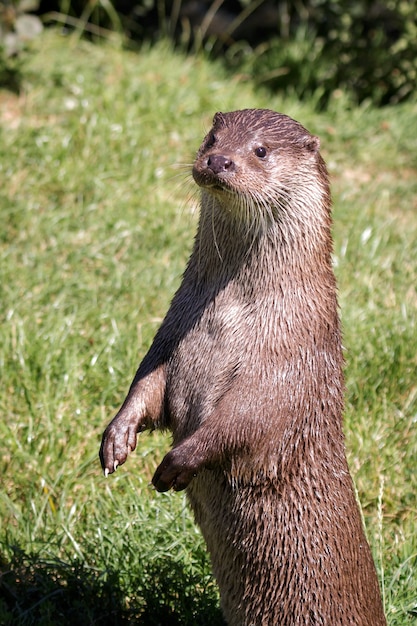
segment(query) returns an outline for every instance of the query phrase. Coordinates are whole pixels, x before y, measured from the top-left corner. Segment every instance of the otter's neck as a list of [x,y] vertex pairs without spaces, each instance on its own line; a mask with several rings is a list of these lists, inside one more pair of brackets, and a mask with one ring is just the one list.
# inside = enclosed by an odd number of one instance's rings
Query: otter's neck
[[283,288],[283,283],[302,284],[308,283],[310,289],[315,282],[319,288],[324,287],[330,278],[329,286],[334,290],[334,283],[331,261],[332,244],[331,235],[331,223],[328,198],[324,197],[317,201],[317,207],[309,206],[307,215],[304,203],[298,206],[294,201],[289,205],[287,215],[282,209],[280,214],[268,215],[263,219],[254,220],[250,223],[241,219],[240,215],[233,213],[214,196],[203,190],[200,218],[190,265],[192,269],[196,283],[202,288],[216,285],[217,289],[223,288],[231,281],[241,283],[241,287],[249,290],[276,291]]

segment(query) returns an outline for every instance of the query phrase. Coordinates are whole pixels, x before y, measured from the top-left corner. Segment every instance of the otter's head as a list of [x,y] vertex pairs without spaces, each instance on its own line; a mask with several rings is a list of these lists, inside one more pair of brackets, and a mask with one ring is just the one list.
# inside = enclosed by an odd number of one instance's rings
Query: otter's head
[[247,109],[228,113],[215,113],[212,128],[205,138],[197,154],[192,173],[195,181],[203,190],[203,194],[208,194],[229,213],[244,217],[251,223],[258,216],[263,223],[285,219],[286,212],[304,213],[307,205],[314,210],[314,205],[324,205],[323,198],[327,198],[329,207],[329,196],[327,172],[319,151],[320,143],[318,138],[310,133],[300,124],[286,115],[263,109]]

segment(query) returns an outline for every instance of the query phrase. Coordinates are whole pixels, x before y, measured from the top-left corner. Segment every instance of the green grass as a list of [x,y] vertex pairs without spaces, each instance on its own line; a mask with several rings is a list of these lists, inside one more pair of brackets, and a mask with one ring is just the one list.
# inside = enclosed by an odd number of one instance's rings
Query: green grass
[[47,32],[37,41],[25,70],[25,91],[19,96],[0,92],[0,212],[0,366],[1,370],[0,419],[0,624],[116,624],[213,625],[222,623],[205,547],[181,494],[156,494],[149,485],[154,469],[169,445],[168,437],[145,434],[130,461],[107,481],[102,477],[97,455],[101,433],[121,401],[174,293],[191,247],[196,221],[196,195],[186,167],[197,149],[215,111],[264,105],[290,114],[320,136],[333,181],[335,254],[346,349],[347,396],[345,429],[350,462],[383,589],[389,626],[412,624],[417,612],[417,359],[417,142],[414,130],[417,106],[411,104],[380,110],[370,108],[350,109],[339,93],[326,114],[315,114],[313,105],[269,96],[201,59],[181,57],[162,44],[135,54],[121,50],[116,44],[94,45]]

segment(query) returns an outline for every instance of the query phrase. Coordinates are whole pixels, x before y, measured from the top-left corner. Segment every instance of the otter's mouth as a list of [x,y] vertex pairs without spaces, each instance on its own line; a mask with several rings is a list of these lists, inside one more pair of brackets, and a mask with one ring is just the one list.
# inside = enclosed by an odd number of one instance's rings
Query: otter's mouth
[[210,169],[200,170],[194,167],[192,173],[194,179],[198,186],[208,190],[222,192],[229,192],[229,193],[233,191],[229,183],[222,178],[218,175],[212,172]]
[[230,191],[229,188],[221,184],[217,183],[212,185],[209,187],[213,190],[222,191]]

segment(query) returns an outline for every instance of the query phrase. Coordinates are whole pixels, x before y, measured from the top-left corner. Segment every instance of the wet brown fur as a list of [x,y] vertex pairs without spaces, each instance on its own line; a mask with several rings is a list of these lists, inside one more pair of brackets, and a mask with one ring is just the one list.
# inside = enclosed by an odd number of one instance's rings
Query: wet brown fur
[[331,253],[330,193],[326,167],[319,153],[319,140],[291,118],[268,110],[246,110],[217,115],[196,157],[192,175],[202,189],[201,213],[194,248],[179,289],[149,351],[140,366],[122,408],[105,431],[100,454],[103,466],[110,474],[135,447],[137,433],[147,428],[171,429],[175,443],[158,468],[152,481],[159,491],[187,488],[187,495],[210,552],[214,574],[219,584],[223,612],[229,626],[382,626],[385,622],[374,565],[364,533],[346,460],[342,428],[343,388],[341,337]]

